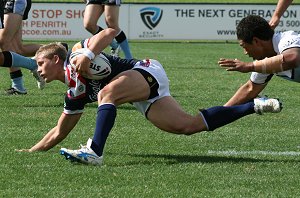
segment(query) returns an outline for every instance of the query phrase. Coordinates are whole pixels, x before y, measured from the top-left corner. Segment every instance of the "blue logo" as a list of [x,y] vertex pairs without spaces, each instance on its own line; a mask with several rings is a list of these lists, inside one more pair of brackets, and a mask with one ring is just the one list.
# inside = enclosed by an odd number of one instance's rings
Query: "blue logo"
[[140,12],[141,17],[144,24],[151,30],[157,26],[160,21],[162,17],[163,12],[160,8],[152,7],[148,7],[141,9]]

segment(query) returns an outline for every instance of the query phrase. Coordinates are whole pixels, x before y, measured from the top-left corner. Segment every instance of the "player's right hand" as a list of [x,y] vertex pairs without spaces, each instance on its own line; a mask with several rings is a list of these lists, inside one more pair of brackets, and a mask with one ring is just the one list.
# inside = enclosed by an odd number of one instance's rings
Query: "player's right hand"
[[75,57],[72,60],[72,64],[73,64],[77,67],[75,68],[76,72],[77,72],[83,76],[91,76],[90,69],[89,70],[90,62],[91,62],[89,58],[83,55],[79,55]]
[[221,67],[226,68],[227,71],[236,71],[244,73],[251,72],[253,71],[254,67],[253,63],[252,62],[246,63],[248,62],[243,62],[237,59],[228,59],[220,58],[220,61],[219,59],[218,63]]

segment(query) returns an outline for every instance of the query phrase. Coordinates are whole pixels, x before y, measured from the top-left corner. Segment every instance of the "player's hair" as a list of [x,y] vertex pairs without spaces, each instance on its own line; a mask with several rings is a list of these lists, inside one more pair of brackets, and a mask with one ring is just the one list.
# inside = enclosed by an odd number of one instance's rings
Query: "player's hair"
[[66,60],[67,52],[66,48],[59,42],[55,42],[57,43],[52,43],[45,45],[41,46],[36,52],[36,56],[40,55],[38,54],[43,54],[44,57],[50,59],[51,59],[56,55],[61,59],[64,61]]
[[236,29],[237,31],[237,36],[238,40],[241,40],[247,43],[251,44],[253,40],[253,37],[256,37],[262,40],[271,40],[274,34],[274,30],[273,30],[265,19],[259,16],[255,15],[249,15],[241,20],[238,25]]

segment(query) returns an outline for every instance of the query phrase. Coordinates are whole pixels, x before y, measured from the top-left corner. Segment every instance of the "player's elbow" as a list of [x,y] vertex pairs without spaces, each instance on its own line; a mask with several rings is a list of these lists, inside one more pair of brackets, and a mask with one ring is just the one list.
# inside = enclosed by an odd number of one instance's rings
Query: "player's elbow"
[[252,82],[250,82],[246,83],[243,87],[245,88],[243,89],[246,93],[250,93],[253,92],[254,88],[254,87]]
[[296,50],[299,52],[296,52],[292,53],[290,58],[290,62],[289,66],[290,64],[290,69],[292,69],[300,66],[300,50]]
[[287,52],[282,54],[285,56],[284,57],[283,70],[287,70],[296,68],[296,67],[300,66],[300,49],[292,48],[294,49],[287,50]]

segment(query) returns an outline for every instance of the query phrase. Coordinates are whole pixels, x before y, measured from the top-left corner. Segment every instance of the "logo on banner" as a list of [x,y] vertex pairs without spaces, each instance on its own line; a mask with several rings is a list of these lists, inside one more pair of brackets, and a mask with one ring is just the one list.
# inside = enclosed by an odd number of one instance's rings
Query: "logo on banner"
[[161,19],[163,14],[163,10],[159,9],[161,8],[153,7],[147,7],[140,10],[140,15],[143,22],[146,26],[147,27],[151,30],[156,27],[159,23]]

